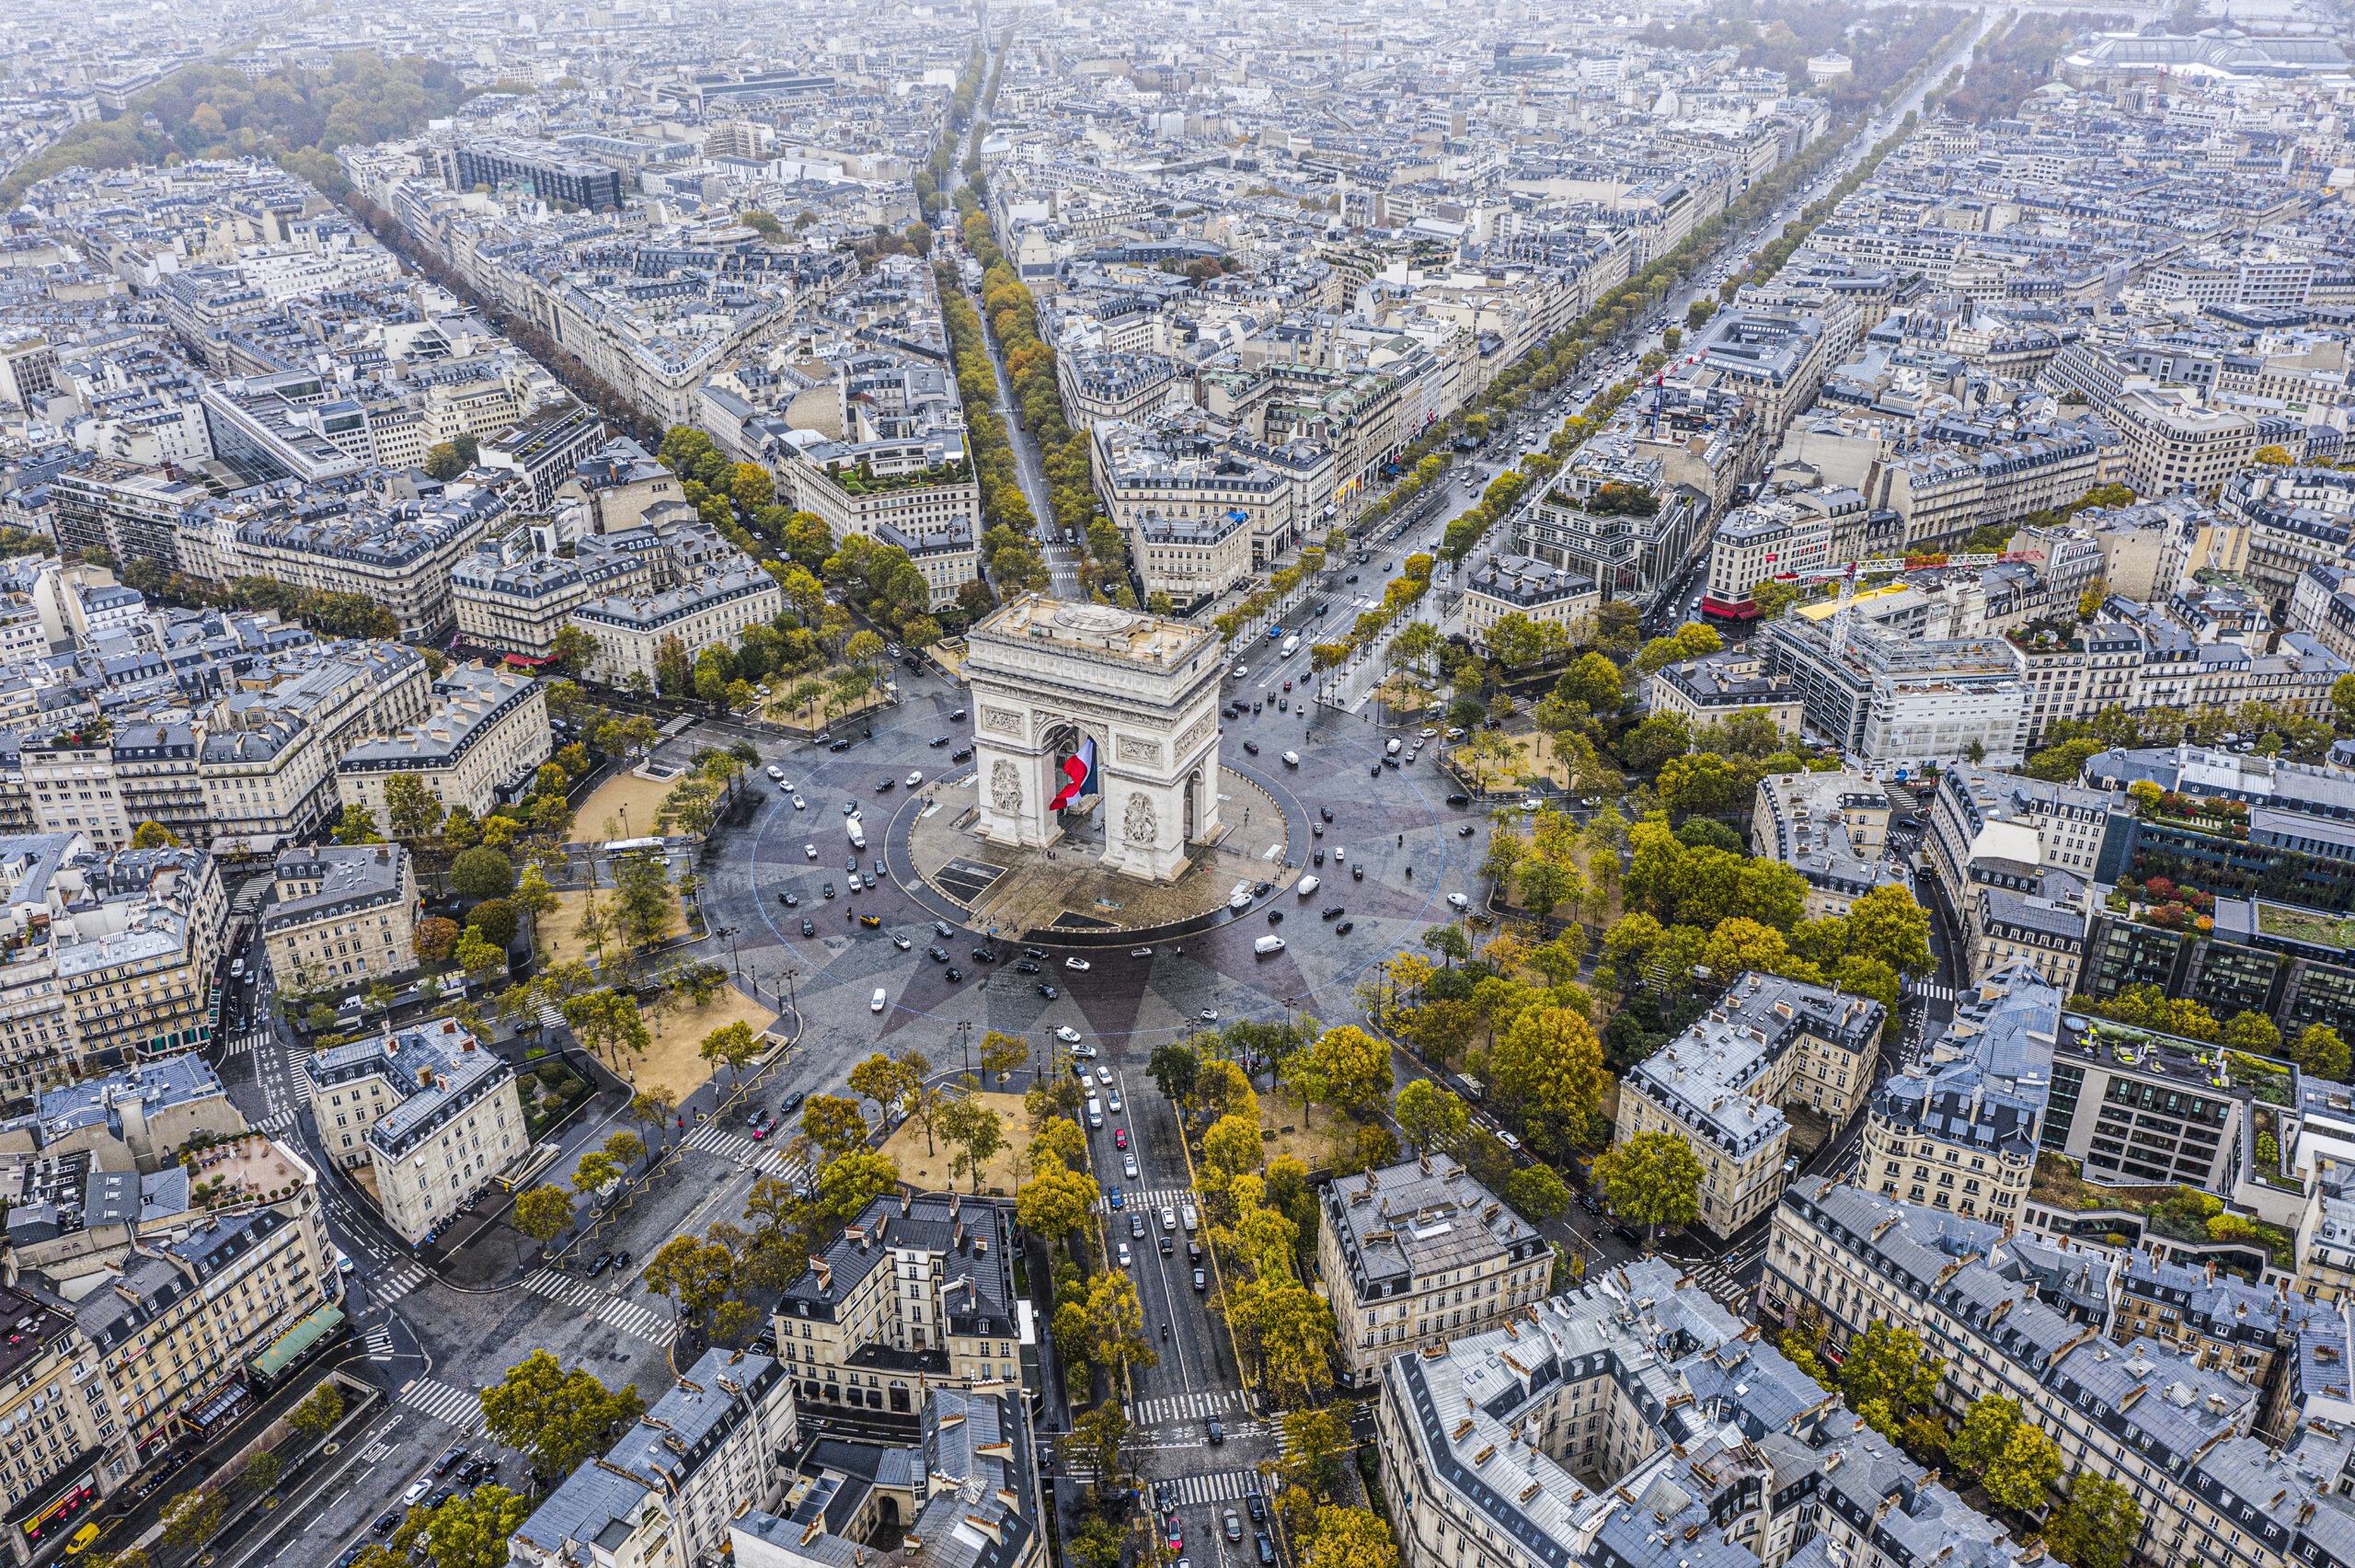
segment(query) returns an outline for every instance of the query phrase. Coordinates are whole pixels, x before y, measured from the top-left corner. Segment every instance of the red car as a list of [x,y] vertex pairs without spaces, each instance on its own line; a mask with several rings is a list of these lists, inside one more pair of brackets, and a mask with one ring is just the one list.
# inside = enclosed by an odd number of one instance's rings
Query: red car
[[1183,1551],[1183,1538],[1182,1526],[1174,1516],[1167,1525],[1167,1550],[1174,1553]]
[[1129,1148],[1129,1140],[1125,1127],[1117,1127],[1115,1131],[1114,1139],[1117,1150],[1125,1150]]

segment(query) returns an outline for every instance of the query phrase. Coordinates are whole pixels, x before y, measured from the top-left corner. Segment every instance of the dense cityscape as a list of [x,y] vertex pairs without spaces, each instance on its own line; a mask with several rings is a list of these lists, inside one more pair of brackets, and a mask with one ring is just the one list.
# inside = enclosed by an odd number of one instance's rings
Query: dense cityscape
[[1500,0],[1430,6],[613,5],[78,9],[36,0],[0,25],[0,1539],[30,1568],[2355,1568],[2355,58],[2338,0],[2029,4],[1652,0],[1612,16]]

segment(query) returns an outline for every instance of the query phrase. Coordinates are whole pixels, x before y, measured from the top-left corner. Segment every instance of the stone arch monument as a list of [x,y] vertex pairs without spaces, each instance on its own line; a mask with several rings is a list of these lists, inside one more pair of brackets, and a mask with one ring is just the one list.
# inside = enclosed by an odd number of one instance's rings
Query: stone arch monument
[[1133,612],[1030,594],[992,613],[971,632],[962,672],[970,685],[977,774],[977,834],[993,842],[1028,847],[1051,846],[1063,831],[1050,804],[1067,781],[1062,764],[1089,739],[1096,743],[1097,792],[1105,809],[1104,866],[1141,878],[1171,881],[1188,865],[1188,843],[1207,843],[1219,837],[1218,694],[1225,663],[1215,631]]

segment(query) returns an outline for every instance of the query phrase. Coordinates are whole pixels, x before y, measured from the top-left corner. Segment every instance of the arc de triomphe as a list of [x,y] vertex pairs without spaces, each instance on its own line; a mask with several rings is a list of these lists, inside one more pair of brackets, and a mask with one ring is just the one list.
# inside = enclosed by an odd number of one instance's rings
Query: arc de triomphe
[[1104,865],[1143,879],[1173,880],[1188,864],[1187,844],[1215,840],[1219,831],[1219,690],[1225,661],[1214,630],[1111,607],[1029,594],[987,616],[970,635],[963,672],[971,686],[980,837],[1002,844],[1045,848],[1059,840],[1063,829],[1048,805],[1067,782],[1061,764],[1093,738],[1106,823]]

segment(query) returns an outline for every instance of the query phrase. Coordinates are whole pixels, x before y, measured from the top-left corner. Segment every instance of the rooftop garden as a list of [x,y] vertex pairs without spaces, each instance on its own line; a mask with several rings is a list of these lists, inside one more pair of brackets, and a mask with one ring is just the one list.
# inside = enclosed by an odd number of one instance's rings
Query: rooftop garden
[[1657,514],[1660,504],[1656,493],[1647,486],[1607,483],[1596,488],[1583,502],[1584,509],[1592,514],[1650,517]]
[[2015,646],[2030,653],[2081,652],[2084,647],[2074,620],[2042,619],[2026,624],[2005,634]]
[[2258,929],[2264,934],[2340,950],[2355,950],[2355,919],[2287,906],[2259,902],[2257,909]]
[[2110,1210],[2137,1215],[2152,1233],[2179,1242],[2200,1244],[2241,1242],[2262,1247],[2277,1268],[2294,1267],[2294,1237],[2282,1228],[2242,1213],[2227,1212],[2223,1199],[2188,1185],[2108,1186],[2086,1181],[2076,1161],[2049,1150],[2039,1155],[2031,1181],[2030,1199],[2062,1211],[2082,1212]]
[[970,464],[962,460],[887,475],[877,475],[868,462],[862,458],[856,467],[829,467],[824,472],[842,491],[852,496],[894,493],[967,482],[972,477]]
[[2144,795],[2142,814],[2146,820],[2169,822],[2200,831],[2245,840],[2247,836],[2249,809],[2246,803],[2227,799],[2196,796],[2163,789],[2154,800]]
[[2196,888],[2179,887],[2165,877],[2154,876],[2139,885],[2129,879],[2120,879],[2113,900],[2123,900],[2122,909],[2131,910],[2137,922],[2172,931],[2207,933],[2213,928],[2214,896]]

